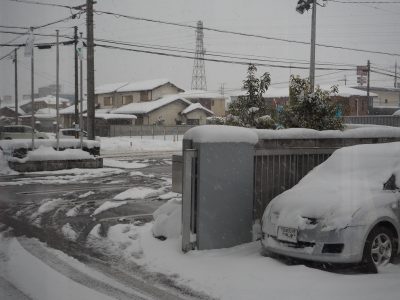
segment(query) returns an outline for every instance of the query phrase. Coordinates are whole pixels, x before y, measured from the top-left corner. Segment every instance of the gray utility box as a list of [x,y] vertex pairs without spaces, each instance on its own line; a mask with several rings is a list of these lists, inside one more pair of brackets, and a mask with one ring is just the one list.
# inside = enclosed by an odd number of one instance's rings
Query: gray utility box
[[[196,248],[200,250],[207,249],[213,249],[230,247],[252,241],[252,223],[254,168],[254,145],[242,142],[236,143],[230,142],[198,143],[189,143],[185,141],[184,146],[191,144],[192,151],[184,149],[183,196],[183,235],[182,239],[184,251]],[[185,151],[195,153],[191,162],[185,158]],[[189,164],[192,168],[187,168]]]

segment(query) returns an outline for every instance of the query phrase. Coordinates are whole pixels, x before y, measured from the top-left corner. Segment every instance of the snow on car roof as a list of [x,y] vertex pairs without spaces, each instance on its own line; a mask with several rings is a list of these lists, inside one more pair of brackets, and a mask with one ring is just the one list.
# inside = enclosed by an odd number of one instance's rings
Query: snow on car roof
[[180,101],[184,103],[189,106],[192,103],[179,95],[168,95],[158,100],[150,101],[146,102],[132,103],[126,105],[111,111],[111,113],[130,114],[145,114],[176,101]]
[[199,103],[194,103],[190,105],[180,113],[182,114],[186,114],[191,112],[197,109],[199,109],[203,110],[212,115],[214,115],[214,113],[210,110],[206,108]]

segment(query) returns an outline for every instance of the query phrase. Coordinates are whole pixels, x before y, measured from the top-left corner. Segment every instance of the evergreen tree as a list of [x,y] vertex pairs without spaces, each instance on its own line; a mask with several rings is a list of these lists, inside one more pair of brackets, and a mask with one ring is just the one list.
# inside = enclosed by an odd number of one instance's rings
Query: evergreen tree
[[337,87],[333,86],[330,91],[323,91],[318,86],[312,94],[310,90],[310,84],[308,80],[293,76],[291,76],[289,92],[289,104],[285,106],[279,117],[279,122],[286,128],[308,128],[318,130],[343,130],[343,119],[337,116],[337,107],[330,99],[330,95],[337,93]]
[[271,81],[269,72],[266,72],[259,78],[256,77],[257,67],[251,63],[248,68],[246,78],[243,82],[243,88],[247,91],[246,96],[240,96],[237,100],[232,102],[229,107],[229,114],[227,118],[227,124],[245,127],[270,128],[274,128],[275,126],[274,116],[270,116],[275,112],[273,108],[268,106],[262,95],[267,91]]

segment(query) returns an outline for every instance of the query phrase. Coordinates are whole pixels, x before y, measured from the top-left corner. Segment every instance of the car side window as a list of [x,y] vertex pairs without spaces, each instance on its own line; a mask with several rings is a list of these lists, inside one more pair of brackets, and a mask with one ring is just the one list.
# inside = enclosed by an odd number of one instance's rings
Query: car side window
[[383,184],[383,190],[389,190],[393,191],[399,189],[396,184],[396,177],[393,173],[388,180]]

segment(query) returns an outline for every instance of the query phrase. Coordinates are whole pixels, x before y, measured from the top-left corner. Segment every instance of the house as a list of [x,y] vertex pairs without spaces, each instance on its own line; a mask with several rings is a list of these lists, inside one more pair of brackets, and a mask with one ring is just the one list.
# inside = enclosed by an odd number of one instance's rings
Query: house
[[157,100],[144,102],[132,103],[113,110],[112,109],[111,113],[122,114],[133,114],[137,116],[136,125],[150,125],[154,124],[163,125],[174,125],[183,123],[183,115],[180,114],[186,108],[192,104],[189,100],[186,99],[179,95],[175,94],[176,95],[169,95]]
[[206,108],[199,103],[193,103],[186,108],[180,113],[182,117],[182,123],[184,123],[188,125],[205,125],[208,117],[214,116],[214,113],[210,110]]
[[[357,89],[344,86],[338,86],[338,93],[334,94],[331,94],[331,100],[337,104],[341,109],[342,116],[368,115],[368,98],[366,92]],[[270,87],[263,95],[264,99],[270,104],[276,107],[284,105],[288,103],[289,99],[289,87],[281,88]],[[248,92],[241,90],[237,91],[230,92],[230,102],[234,101],[240,97],[245,97]],[[324,85],[319,87],[326,91],[330,91],[332,85]],[[374,93],[370,93],[370,98],[374,99],[378,96]]]
[[[56,109],[56,97],[52,95],[48,95],[48,96],[37,98],[34,99],[34,110],[35,112],[43,108],[52,108]],[[27,113],[31,113],[32,111],[32,105],[31,101],[29,101],[19,106]],[[60,109],[68,107],[70,103],[71,102],[67,99],[59,97],[59,107]]]
[[[391,114],[400,108],[400,88],[373,87],[370,87],[370,93],[376,95],[373,100],[373,114]],[[367,88],[363,86],[361,87],[353,87],[356,89],[366,92]]]
[[[13,107],[6,106],[0,108],[0,125],[4,125],[15,124],[15,108]],[[24,114],[25,114],[23,110],[19,109],[18,112],[18,117]]]
[[[56,120],[56,109],[54,108],[42,108],[38,110],[37,110],[34,115],[35,125],[35,129],[46,132],[54,132],[55,128]],[[31,126],[32,119],[32,115],[31,114],[27,114],[20,117],[22,125],[26,125]]]
[[145,102],[155,100],[167,95],[176,94],[184,91],[172,83],[167,79],[155,79],[151,80],[134,82],[126,82],[107,84],[96,87],[95,92],[95,103],[101,108],[105,107],[110,108],[117,108],[132,103]]
[[[65,128],[71,128],[74,126],[75,120],[75,105],[71,105],[71,106],[65,108],[59,111],[61,121],[60,121],[64,129]],[[87,110],[87,102],[85,99],[82,103],[83,110],[82,111],[84,114]],[[78,106],[78,111],[80,111],[80,103]]]
[[190,90],[179,94],[179,95],[194,103],[200,103],[204,107],[211,111],[217,116],[225,116],[225,112],[226,98],[228,98],[223,95],[218,93],[205,91],[201,90]]

